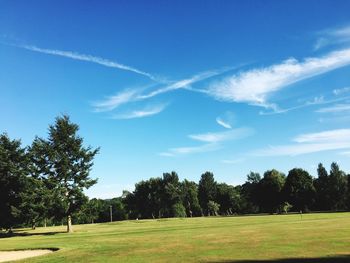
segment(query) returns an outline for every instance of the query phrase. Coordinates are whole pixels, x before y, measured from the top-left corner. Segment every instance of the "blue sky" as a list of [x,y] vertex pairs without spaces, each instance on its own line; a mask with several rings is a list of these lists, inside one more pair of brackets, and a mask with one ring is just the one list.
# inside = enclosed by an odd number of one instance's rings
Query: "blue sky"
[[99,178],[99,183],[87,192],[89,196],[106,198],[120,195],[123,188],[131,191],[136,182],[174,170],[183,178],[198,181],[202,173],[208,170],[214,172],[217,181],[233,184],[243,183],[249,171],[263,172],[274,167],[286,173],[293,167],[303,167],[316,177],[316,165],[321,161],[328,167],[333,160],[349,173],[350,136],[350,1],[104,1],[1,1],[0,5],[0,131],[8,133],[11,138],[21,138],[24,145],[29,145],[36,135],[46,137],[48,125],[60,114],[70,114],[72,121],[80,124],[80,134],[87,144],[101,148],[91,175]]

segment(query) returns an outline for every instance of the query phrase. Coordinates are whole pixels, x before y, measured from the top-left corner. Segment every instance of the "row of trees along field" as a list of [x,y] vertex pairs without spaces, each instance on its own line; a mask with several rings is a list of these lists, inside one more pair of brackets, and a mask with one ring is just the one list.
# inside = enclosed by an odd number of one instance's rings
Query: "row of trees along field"
[[[345,174],[336,163],[332,163],[329,174],[321,163],[317,170],[318,176],[315,180],[306,170],[295,168],[289,171],[287,176],[275,169],[266,171],[262,177],[257,173],[252,172],[247,176],[247,180],[243,185],[232,186],[225,183],[216,183],[213,173],[207,172],[202,175],[198,183],[186,180],[180,182],[176,172],[164,173],[162,178],[153,178],[137,183],[133,192],[124,192],[122,197],[109,200],[103,200],[91,199],[85,209],[90,212],[82,214],[90,216],[90,219],[99,222],[108,221],[106,214],[106,208],[110,205],[115,206],[112,211],[116,211],[115,218],[119,220],[123,219],[202,216],[211,215],[226,215],[260,213],[286,213],[290,211],[298,212],[321,211],[341,211],[350,210],[350,175]],[[88,222],[87,217],[81,222]]]
[[0,135],[0,227],[9,230],[15,226],[26,226],[67,224],[67,231],[72,232],[71,222],[82,223],[106,222],[114,220],[221,215],[261,213],[286,213],[290,211],[335,211],[350,210],[350,176],[343,172],[336,163],[332,163],[329,172],[320,163],[317,170],[318,178],[314,178],[306,171],[297,167],[291,170],[286,175],[274,169],[265,172],[262,177],[257,173],[250,172],[244,184],[235,186],[216,182],[212,173],[208,172],[202,174],[198,183],[186,180],[180,181],[176,172],[164,173],[162,177],[153,178],[137,183],[133,192],[124,191],[121,197],[106,200],[98,199],[88,199],[83,191],[98,182],[89,177],[93,159],[99,150],[83,146],[83,140],[77,134],[78,126],[70,122],[69,116],[57,117],[55,124],[49,127],[48,139],[35,138],[31,146],[22,148],[19,140],[12,140],[5,134]]

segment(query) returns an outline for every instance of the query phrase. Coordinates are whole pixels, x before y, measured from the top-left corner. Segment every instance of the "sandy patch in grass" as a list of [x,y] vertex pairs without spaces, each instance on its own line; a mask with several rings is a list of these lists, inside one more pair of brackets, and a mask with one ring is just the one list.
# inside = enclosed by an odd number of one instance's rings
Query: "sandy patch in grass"
[[28,250],[8,251],[0,251],[0,262],[12,261],[17,260],[33,257],[40,256],[46,254],[51,253],[54,251],[47,249],[37,249],[35,250]]

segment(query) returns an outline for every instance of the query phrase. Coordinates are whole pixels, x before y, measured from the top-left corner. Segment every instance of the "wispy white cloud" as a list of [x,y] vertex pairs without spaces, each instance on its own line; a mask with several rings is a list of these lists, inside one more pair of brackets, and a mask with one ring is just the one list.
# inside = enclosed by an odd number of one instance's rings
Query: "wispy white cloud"
[[308,143],[313,142],[311,143],[324,142],[329,142],[340,141],[349,140],[350,143],[350,129],[335,129],[337,130],[322,131],[324,132],[314,133],[304,134],[300,135],[292,140],[298,143]]
[[232,126],[228,123],[224,121],[224,120],[219,117],[217,117],[216,120],[217,123],[223,127],[227,129],[232,129]]
[[328,107],[326,107],[316,110],[316,112],[321,113],[334,113],[345,112],[349,112],[350,110],[350,104],[338,104]]
[[235,117],[235,116],[232,112],[228,111],[226,112],[220,116],[219,115],[216,119],[216,122],[221,126],[227,129],[232,129],[232,125],[234,121]]
[[321,105],[325,105],[340,102],[345,101],[350,99],[350,96],[342,97],[333,99],[325,100],[323,96],[319,96],[321,97],[315,97],[314,99],[303,104],[288,108],[283,108],[285,109],[279,108],[268,112],[264,111],[260,111],[259,114],[262,115],[271,115],[285,113],[296,110],[302,109],[307,107]]
[[159,155],[164,156],[171,157],[188,154],[208,152],[219,150],[223,147],[223,142],[237,140],[245,138],[254,134],[254,130],[250,128],[237,128],[237,129],[221,132],[216,132],[200,134],[188,135],[190,139],[198,141],[205,143],[199,146],[183,147],[171,148],[166,151],[159,154]]
[[[204,80],[215,76],[224,73],[227,69],[223,69],[221,70],[212,70],[200,73],[193,76],[189,78],[173,82],[169,84],[149,92],[144,92],[149,88],[134,89],[130,89],[124,90],[115,95],[111,96],[104,100],[99,102],[96,102],[92,104],[96,112],[109,111],[113,110],[122,105],[132,102],[140,101],[144,100],[149,99],[158,95],[177,90],[182,89],[189,89],[193,91],[193,89],[190,89],[190,85]],[[202,92],[199,89],[198,92]]]
[[158,95],[172,91],[180,89],[185,89],[187,88],[193,91],[198,91],[196,90],[190,89],[190,86],[193,84],[204,80],[218,75],[223,73],[229,69],[222,69],[220,70],[211,70],[200,73],[193,76],[189,78],[180,80],[170,84],[166,86],[145,94],[139,96],[139,99],[146,99],[151,98]]
[[343,44],[350,43],[350,25],[346,25],[346,26],[330,29],[321,31],[317,33],[318,37],[314,46],[314,50],[318,50],[324,47],[332,45]]
[[151,74],[147,72],[137,69],[133,67],[129,66],[107,59],[96,56],[89,55],[85,54],[81,54],[76,52],[71,51],[67,51],[52,49],[41,48],[36,46],[30,45],[16,45],[17,47],[32,51],[51,55],[64,57],[69,58],[76,60],[84,61],[98,64],[107,67],[133,72],[147,77],[153,80],[157,80],[157,78]]
[[302,80],[342,67],[346,66],[350,64],[350,49],[335,51],[321,57],[307,58],[301,61],[292,58],[282,62],[282,63],[263,68],[259,68],[250,70],[224,78],[223,80],[212,83],[208,88],[208,93],[216,99],[221,101],[236,102],[243,102],[268,108],[276,109],[276,105],[272,104],[267,101],[270,95],[290,85]]
[[109,97],[103,101],[93,103],[95,111],[98,112],[109,111],[113,110],[118,107],[129,102],[134,101],[137,96],[138,92],[137,90],[125,90],[115,95]]
[[222,146],[218,144],[209,143],[207,144],[197,146],[189,147],[183,147],[171,148],[167,151],[159,154],[160,156],[171,157],[182,155],[185,155],[197,153],[203,153],[208,152],[215,151],[221,148]]
[[214,132],[216,133],[211,132],[202,134],[198,134],[190,135],[188,137],[194,140],[196,140],[209,143],[217,143],[225,141],[236,140],[244,138],[249,136],[253,134],[255,132],[250,128],[236,128],[238,129],[233,129],[228,131],[220,132]]
[[340,95],[344,94],[345,93],[349,93],[350,91],[350,87],[346,87],[339,89],[335,89],[333,90],[333,94],[337,96]]
[[165,109],[167,105],[165,104],[161,104],[163,105],[155,105],[139,110],[134,110],[130,112],[118,114],[113,115],[111,118],[114,119],[132,119],[137,118],[148,117],[154,115],[155,115],[161,112]]
[[273,146],[255,151],[251,154],[258,156],[294,156],[311,153],[334,150],[345,149],[350,149],[350,129],[338,129],[336,130],[332,130],[315,133],[302,134],[293,139],[294,143],[295,144]]

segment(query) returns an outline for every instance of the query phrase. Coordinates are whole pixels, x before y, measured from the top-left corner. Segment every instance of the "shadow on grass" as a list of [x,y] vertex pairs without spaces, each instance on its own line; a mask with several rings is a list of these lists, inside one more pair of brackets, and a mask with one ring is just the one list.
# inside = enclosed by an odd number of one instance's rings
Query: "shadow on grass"
[[17,237],[34,236],[49,236],[62,233],[67,233],[64,231],[49,232],[35,233],[31,233],[19,230],[20,231],[15,231],[11,233],[5,232],[0,232],[0,238],[6,238]]
[[60,249],[61,248],[51,247],[40,247],[38,248],[29,248],[17,249],[1,250],[0,251],[1,252],[17,252],[24,251],[41,250],[49,250],[53,252],[59,251]]
[[350,263],[350,255],[340,255],[338,256],[334,256],[315,258],[289,258],[283,259],[263,260],[231,260],[215,261],[211,261],[209,262],[216,263]]

